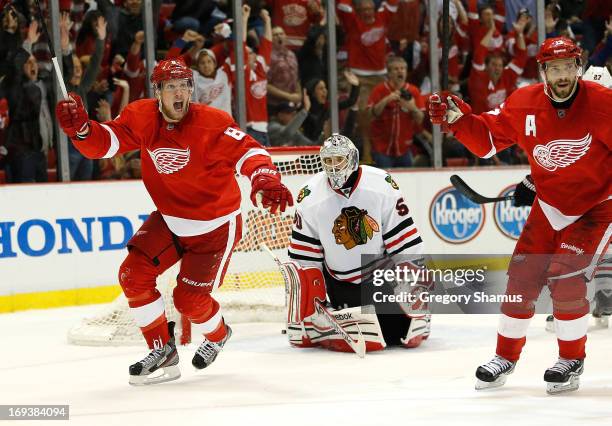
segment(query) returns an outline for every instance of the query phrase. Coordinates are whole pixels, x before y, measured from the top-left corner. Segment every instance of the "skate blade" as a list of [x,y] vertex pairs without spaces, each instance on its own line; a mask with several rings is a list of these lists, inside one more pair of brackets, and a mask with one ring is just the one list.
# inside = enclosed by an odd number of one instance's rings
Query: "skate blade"
[[567,382],[559,383],[547,382],[547,394],[552,395],[569,392],[577,390],[579,387],[579,376],[575,376],[570,378]]
[[595,319],[595,326],[599,328],[609,328],[609,316],[602,316],[600,317],[594,317]]
[[177,364],[173,366],[168,366],[160,369],[154,372],[147,376],[130,376],[129,384],[135,386],[140,386],[157,384],[171,381],[176,380],[181,377],[180,369]]
[[486,382],[479,379],[478,378],[475,386],[476,391],[488,390],[498,388],[502,386],[506,383],[507,377],[507,375],[502,375],[494,381],[492,382]]

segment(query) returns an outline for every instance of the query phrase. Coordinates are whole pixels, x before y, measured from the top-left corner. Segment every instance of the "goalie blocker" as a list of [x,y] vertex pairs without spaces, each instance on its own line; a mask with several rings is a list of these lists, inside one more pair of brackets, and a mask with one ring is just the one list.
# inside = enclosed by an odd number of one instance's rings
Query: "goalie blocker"
[[402,345],[407,348],[418,347],[429,335],[429,315],[404,314],[398,306],[398,313],[390,314],[377,314],[373,305],[360,306],[360,291],[358,287],[337,280],[315,267],[302,267],[294,261],[282,264],[286,272],[284,276],[287,287],[288,299],[287,334],[290,344],[296,347],[321,347],[335,351],[352,352],[347,342],[331,328],[329,324],[315,309],[315,300],[325,303],[328,296],[330,300],[330,311],[342,328],[352,337],[356,338],[361,333],[365,341],[367,352],[382,350],[389,345]]

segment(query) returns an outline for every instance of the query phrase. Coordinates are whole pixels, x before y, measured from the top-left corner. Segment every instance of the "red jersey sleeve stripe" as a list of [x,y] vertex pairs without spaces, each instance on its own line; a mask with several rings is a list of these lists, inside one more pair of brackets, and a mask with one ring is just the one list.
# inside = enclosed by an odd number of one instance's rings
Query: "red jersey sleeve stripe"
[[246,161],[247,160],[252,157],[258,155],[262,155],[270,157],[269,153],[264,149],[260,148],[251,148],[239,159],[236,165],[236,172],[240,175],[242,175],[241,171],[242,167]]
[[109,134],[110,138],[110,144],[109,148],[107,152],[104,156],[103,158],[110,158],[112,157],[118,152],[120,147],[120,143],[118,137],[108,125],[100,123],[100,126],[106,130]]

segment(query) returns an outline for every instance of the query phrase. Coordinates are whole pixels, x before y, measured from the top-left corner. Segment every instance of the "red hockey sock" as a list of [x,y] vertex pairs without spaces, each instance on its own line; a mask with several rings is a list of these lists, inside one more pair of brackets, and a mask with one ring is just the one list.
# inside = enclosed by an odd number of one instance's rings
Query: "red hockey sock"
[[165,314],[162,314],[160,317],[147,326],[141,328],[144,337],[150,349],[159,348],[163,347],[170,339],[168,328],[167,320]]
[[588,326],[588,321],[589,315],[582,312],[578,313],[574,313],[554,312],[555,322],[555,329],[557,336],[559,351],[559,357],[567,359],[582,359],[586,357],[585,348],[587,338],[586,334]]
[[559,351],[559,357],[567,359],[583,359],[586,357],[586,353],[585,349],[587,337],[586,335],[581,338],[576,340],[566,341],[558,339]]
[[526,341],[526,337],[518,338],[510,338],[502,336],[498,332],[497,341],[496,354],[510,361],[515,362],[519,359],[523,347]]
[[227,334],[227,329],[226,327],[223,319],[221,319],[218,326],[213,331],[209,333],[205,333],[204,335],[209,341],[214,342],[218,342],[225,338]]

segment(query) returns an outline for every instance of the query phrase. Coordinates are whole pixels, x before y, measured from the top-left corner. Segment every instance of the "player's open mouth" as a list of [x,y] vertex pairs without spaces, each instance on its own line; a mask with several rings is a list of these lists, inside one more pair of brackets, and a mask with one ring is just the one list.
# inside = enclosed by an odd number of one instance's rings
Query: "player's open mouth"
[[184,103],[182,102],[174,102],[173,106],[175,110],[175,111],[180,112],[184,111],[183,110]]

